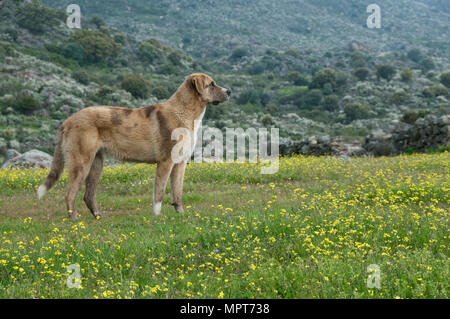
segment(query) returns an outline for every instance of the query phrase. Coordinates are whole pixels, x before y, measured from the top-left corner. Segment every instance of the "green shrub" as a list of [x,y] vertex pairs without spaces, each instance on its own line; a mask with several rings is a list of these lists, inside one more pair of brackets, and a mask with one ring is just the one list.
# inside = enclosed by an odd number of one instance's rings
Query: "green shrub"
[[22,27],[25,28],[34,33],[40,34],[53,27],[57,26],[59,22],[58,22],[62,17],[60,13],[41,4],[37,0],[33,0],[31,2],[19,7],[16,12],[17,23]]
[[328,83],[334,88],[336,85],[336,73],[333,69],[327,68],[320,70],[315,73],[313,79],[311,83],[311,88],[323,88],[324,85]]
[[408,124],[413,124],[418,120],[416,119],[422,118],[431,113],[429,112],[431,111],[417,111],[419,112],[413,111],[406,111],[402,116],[401,121]]
[[124,75],[121,85],[122,88],[130,93],[136,98],[146,98],[150,92],[150,83],[146,79],[139,75],[134,74]]
[[411,60],[417,63],[419,63],[422,59],[422,53],[419,49],[415,48],[410,50],[409,50],[407,54],[407,57]]
[[421,60],[420,64],[423,71],[426,72],[431,70],[435,68],[435,64],[432,58],[430,57],[425,57],[425,58]]
[[243,57],[248,55],[248,52],[246,48],[240,47],[241,48],[236,48],[232,53],[230,57],[230,60],[235,61],[242,59]]
[[85,58],[84,50],[83,49],[79,44],[74,42],[70,42],[63,48],[62,53],[66,58],[72,59],[76,61],[81,64],[82,64]]
[[150,63],[161,62],[163,58],[163,54],[161,50],[161,44],[155,39],[150,39],[148,40],[140,43],[139,46],[139,55],[141,59],[145,62]]
[[402,90],[400,90],[395,92],[390,96],[389,101],[389,102],[396,105],[400,105],[405,103],[410,99],[410,95],[404,91]]
[[16,97],[11,102],[11,107],[12,105],[13,109],[20,111],[19,112],[27,114],[40,109],[41,108],[41,104],[40,103],[37,99],[30,95],[20,95]]
[[19,33],[16,29],[8,27],[1,31],[6,34],[7,34],[12,41],[15,42],[17,41],[19,34]]
[[361,67],[354,70],[353,74],[359,81],[363,81],[366,80],[370,73],[369,69],[364,67]]
[[176,51],[174,51],[168,55],[168,60],[173,64],[176,66],[180,66],[182,65],[181,61],[183,57],[183,56],[180,52]]
[[318,106],[320,105],[322,101],[323,95],[322,91],[318,89],[312,89],[306,93],[302,100],[302,107],[310,108],[313,107]]
[[273,103],[270,103],[265,106],[265,111],[269,114],[273,115],[277,115],[279,112],[279,107],[278,105]]
[[376,68],[377,77],[385,79],[389,81],[395,76],[396,72],[395,68],[393,66],[389,65],[377,65]]
[[171,96],[170,95],[168,88],[165,86],[157,86],[153,88],[151,93],[153,93],[151,94],[159,99],[166,99]]
[[356,51],[357,52],[353,52],[350,57],[350,65],[355,68],[360,68],[366,65],[366,60],[365,56],[361,53]]
[[361,104],[362,103],[349,103],[345,105],[344,110],[346,117],[349,121],[351,121],[359,119],[363,119],[368,118],[370,113],[370,109],[369,106]]
[[445,86],[448,88],[450,88],[450,72],[445,72],[440,75],[440,82]]
[[438,84],[435,84],[423,90],[423,95],[428,98],[433,98],[439,96],[444,96],[448,94],[448,89],[442,85]]
[[243,104],[251,103],[252,104],[257,105],[261,105],[261,99],[262,91],[257,89],[252,88],[246,90],[241,93],[237,99],[237,103],[242,105]]
[[261,117],[261,123],[265,126],[269,126],[274,124],[274,122],[272,116],[270,114],[266,114]]
[[101,32],[88,30],[77,30],[72,36],[70,41],[78,44],[83,50],[86,61],[95,63],[104,61],[109,58],[116,57],[120,54],[121,49],[121,45],[117,43],[109,36]]
[[339,97],[336,95],[329,95],[324,97],[322,105],[324,109],[331,112],[337,110],[339,107]]
[[94,16],[90,19],[90,23],[94,24],[97,28],[101,28],[100,27],[105,25],[105,23],[104,19],[96,15]]
[[77,70],[73,72],[72,77],[78,82],[85,85],[88,85],[90,81],[89,74],[84,70]]
[[411,69],[407,68],[403,70],[400,75],[403,82],[410,82],[412,80],[413,76],[413,71]]

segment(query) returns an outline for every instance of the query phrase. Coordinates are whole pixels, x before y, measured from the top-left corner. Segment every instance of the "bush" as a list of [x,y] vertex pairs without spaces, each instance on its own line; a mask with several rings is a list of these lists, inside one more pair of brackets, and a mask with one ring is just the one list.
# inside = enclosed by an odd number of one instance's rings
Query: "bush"
[[344,108],[344,112],[348,120],[351,121],[359,119],[363,119],[368,118],[370,113],[370,109],[369,106],[358,103],[347,103]]
[[376,67],[377,77],[385,79],[389,81],[395,76],[396,72],[396,71],[394,67],[389,65],[377,65]]
[[417,120],[417,119],[422,118],[431,113],[428,111],[417,111],[419,112],[412,111],[408,111],[404,113],[401,119],[402,122],[413,125]]
[[420,50],[416,48],[409,50],[407,54],[407,57],[411,60],[417,63],[419,63],[422,59],[422,54]]
[[411,69],[407,68],[403,70],[400,75],[403,82],[409,82],[411,81],[413,77],[413,73]]
[[329,95],[324,97],[322,106],[323,106],[324,109],[331,112],[337,110],[339,106],[339,100],[338,96],[334,95]]
[[261,123],[265,126],[269,126],[274,124],[274,122],[272,116],[270,114],[267,114],[263,115],[261,119]]
[[182,65],[181,61],[183,57],[182,54],[177,51],[171,52],[168,56],[169,61],[176,66],[180,66]]
[[400,105],[405,103],[410,99],[410,95],[404,91],[403,90],[399,90],[392,94],[389,99],[389,102],[396,105]]
[[12,41],[15,42],[17,41],[19,34],[19,33],[16,29],[7,27],[9,28],[7,28],[1,31],[6,34],[7,34]]
[[75,43],[79,45],[83,50],[86,61],[95,63],[104,61],[109,58],[113,57],[117,57],[120,53],[121,49],[121,45],[117,43],[109,36],[101,32],[88,30],[77,30],[72,36],[70,41]]
[[265,111],[269,114],[273,115],[277,115],[279,112],[279,106],[273,103],[270,103],[265,106]]
[[322,91],[318,89],[315,89],[308,91],[305,95],[303,99],[303,105],[307,107],[308,108],[310,108],[314,106],[319,106],[321,103],[323,96]]
[[292,71],[287,74],[287,79],[295,85],[298,86],[305,86],[309,85],[309,82],[307,78],[296,71]]
[[160,49],[161,48],[161,44],[155,39],[150,39],[148,40],[140,43],[139,46],[139,55],[140,57],[144,62],[153,63],[162,61],[163,55]]
[[25,28],[34,33],[40,34],[44,32],[48,29],[52,27],[57,26],[58,22],[61,18],[60,13],[41,4],[37,0],[33,0],[33,1],[22,6],[18,8],[16,12],[17,22],[21,27]]
[[440,75],[440,82],[445,86],[448,88],[450,88],[450,72],[445,72]]
[[85,58],[85,55],[83,49],[78,43],[71,42],[66,45],[62,51],[62,55],[68,58],[76,61],[80,64],[82,64]]
[[365,66],[366,62],[366,58],[365,57],[362,53],[358,52],[353,52],[350,57],[350,65],[353,67],[359,68]]
[[260,90],[252,88],[242,92],[237,99],[237,103],[242,105],[245,104],[250,103],[256,105],[261,105],[261,97],[262,93]]
[[102,27],[100,26],[105,26],[105,22],[104,19],[98,16],[93,16],[90,20],[90,22],[96,26],[98,28]]
[[442,85],[436,84],[427,88],[423,91],[423,95],[428,98],[433,98],[439,96],[443,96],[447,95],[448,91],[448,89]]
[[17,110],[20,112],[27,114],[33,111],[38,110],[42,107],[40,103],[37,99],[30,95],[18,95],[20,96],[14,98],[13,101],[10,102],[13,109]]
[[361,67],[354,70],[353,74],[359,81],[363,81],[366,80],[370,73],[369,69],[364,67]]
[[242,47],[235,49],[232,53],[229,60],[236,61],[242,59],[243,57],[248,55],[248,53],[247,49],[246,49]]
[[122,88],[130,93],[136,98],[146,98],[148,95],[150,91],[150,83],[145,79],[142,76],[133,74],[124,75],[121,85]]
[[336,85],[336,72],[333,70],[329,68],[325,68],[325,69],[320,70],[315,73],[311,84],[311,88],[323,88],[324,85],[328,83],[334,88]]
[[90,81],[89,74],[84,70],[78,70],[73,72],[72,77],[78,82],[85,85],[88,85]]
[[151,94],[159,99],[166,99],[171,96],[170,95],[168,88],[165,86],[157,86],[153,88],[151,93],[153,93]]
[[425,57],[420,63],[422,70],[425,72],[429,71],[435,68],[435,64],[432,58],[430,57]]

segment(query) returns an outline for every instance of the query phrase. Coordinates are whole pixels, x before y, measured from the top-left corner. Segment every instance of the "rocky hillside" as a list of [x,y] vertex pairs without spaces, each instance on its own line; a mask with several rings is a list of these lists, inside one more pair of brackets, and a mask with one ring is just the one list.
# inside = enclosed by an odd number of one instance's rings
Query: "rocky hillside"
[[0,6],[0,154],[13,147],[22,153],[34,148],[52,153],[56,129],[66,117],[84,107],[95,104],[119,105],[129,107],[148,105],[169,97],[186,75],[193,72],[209,72],[221,85],[232,88],[233,94],[231,102],[215,107],[209,107],[205,119],[205,125],[221,128],[230,127],[279,127],[282,143],[288,144],[313,135],[337,137],[344,143],[360,143],[373,131],[390,132],[401,123],[411,124],[431,113],[438,117],[449,114],[450,61],[449,57],[448,6],[445,1],[379,1],[382,12],[382,28],[370,30],[365,24],[367,16],[365,2],[320,0],[316,1],[270,1],[246,2],[238,0],[217,1],[162,1],[112,0],[107,3],[98,1],[78,1],[82,11],[82,30],[70,29],[66,26],[66,6],[70,1],[50,0],[42,1],[53,8],[42,5],[38,1],[2,0]]

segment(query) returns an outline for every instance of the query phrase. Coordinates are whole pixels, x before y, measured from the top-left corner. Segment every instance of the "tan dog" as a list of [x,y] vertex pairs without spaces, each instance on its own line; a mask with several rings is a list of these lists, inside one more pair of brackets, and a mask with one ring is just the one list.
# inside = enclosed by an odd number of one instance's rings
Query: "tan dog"
[[[194,125],[194,121],[201,121],[208,103],[216,104],[229,100],[230,90],[217,86],[212,78],[204,74],[196,74],[189,75],[174,94],[165,102],[136,109],[105,106],[94,106],[83,109],[69,117],[60,128],[51,169],[45,181],[37,190],[39,200],[57,182],[63,170],[66,162],[69,176],[66,203],[70,218],[78,218],[75,208],[75,200],[81,184],[86,180],[86,188],[84,200],[91,213],[97,218],[99,214],[96,204],[96,189],[102,173],[104,154],[110,154],[121,160],[148,163],[157,163],[156,175],[154,184],[153,201],[153,214],[160,215],[161,205],[169,175],[171,180],[171,188],[172,202],[177,212],[183,212],[182,197],[183,182],[187,158],[180,162],[174,161],[172,157],[172,149],[178,141],[172,139],[172,131],[178,128],[187,129],[195,135],[198,125]],[[194,141],[190,150],[189,157],[195,145]]]

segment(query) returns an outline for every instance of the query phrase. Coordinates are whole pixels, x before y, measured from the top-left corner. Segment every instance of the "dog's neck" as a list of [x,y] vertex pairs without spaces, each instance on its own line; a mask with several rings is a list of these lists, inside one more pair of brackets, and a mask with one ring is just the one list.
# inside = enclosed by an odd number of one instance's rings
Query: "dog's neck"
[[193,129],[193,124],[195,120],[201,120],[202,115],[205,111],[208,102],[203,100],[199,95],[190,88],[186,80],[168,100],[166,106],[168,110],[172,112],[184,123],[191,129]]

